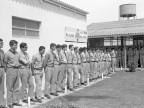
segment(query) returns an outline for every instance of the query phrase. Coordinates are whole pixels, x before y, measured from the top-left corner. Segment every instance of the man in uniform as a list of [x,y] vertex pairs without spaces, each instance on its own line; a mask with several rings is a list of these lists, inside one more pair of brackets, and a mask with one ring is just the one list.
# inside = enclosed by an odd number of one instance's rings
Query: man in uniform
[[122,54],[122,66],[124,69],[125,65],[125,51],[123,47]]
[[62,91],[60,90],[59,89],[59,81],[60,83],[59,78],[61,66],[61,61],[62,57],[61,50],[61,45],[59,44],[57,45],[56,46],[56,50],[55,55],[56,55],[54,59],[54,66],[55,78],[57,86],[56,88],[56,92],[58,91]]
[[95,64],[94,69],[95,77],[97,80],[98,76],[98,49],[96,50],[95,48],[94,56]]
[[108,56],[107,54],[108,58],[107,57],[108,61],[108,74],[111,74],[111,72],[112,60],[110,52],[111,52],[109,48],[108,52]]
[[4,93],[4,82],[5,81],[4,77],[5,79],[4,72],[5,74],[4,69],[4,51],[2,50],[3,46],[3,41],[0,37],[0,82],[1,80],[0,85],[0,108],[6,108],[6,104],[5,106],[6,102],[5,104]]
[[117,68],[121,68],[122,67],[122,63],[121,58],[122,54],[120,53],[122,53],[120,48],[118,48],[117,53],[117,61],[116,59],[117,63]]
[[68,88],[70,91],[74,91],[73,84],[72,76],[73,70],[73,64],[72,66],[73,60],[73,55],[72,55],[74,48],[72,44],[70,44],[69,47],[69,49],[66,54],[67,55],[67,59],[68,63],[67,67],[68,71],[67,69],[68,79],[67,78],[68,83]]
[[76,89],[80,83],[79,79],[79,75],[78,62],[78,56],[77,55],[78,51],[78,47],[74,47],[74,51],[72,55],[73,61],[72,59],[73,67],[73,74],[74,72],[73,77],[73,87]]
[[95,62],[94,49],[92,49],[92,50],[89,55],[90,55],[90,81],[94,80],[95,76],[95,72],[94,74],[95,69],[94,71],[95,66]]
[[82,84],[83,86],[84,82],[84,71],[82,67],[82,63],[81,56],[80,56],[82,52],[82,48],[79,48],[79,51],[77,52],[78,62],[78,68],[80,76],[79,80],[80,78],[80,84]]
[[41,92],[42,85],[43,71],[44,68],[43,67],[44,56],[43,56],[45,52],[45,47],[44,46],[40,46],[39,48],[39,52],[32,57],[32,65],[31,65],[33,76],[34,74],[36,85],[36,93],[35,91],[36,95],[36,98],[39,103],[42,103],[42,99],[41,101],[42,97],[42,90]]
[[[19,53],[21,67],[20,70],[20,77],[22,85],[21,89],[21,93],[22,97],[21,97],[23,102],[28,103],[28,97],[32,98],[30,100],[33,102],[37,102],[34,98],[34,83],[32,77],[32,72],[30,70],[30,61],[28,53],[26,52],[27,50],[27,44],[23,42],[23,43],[20,44],[20,47],[21,51]],[[27,91],[27,84],[28,86],[28,94]]]
[[138,64],[139,56],[139,51],[136,46],[134,49],[134,59],[136,67],[137,68],[138,68]]
[[45,98],[46,96],[49,100],[50,96],[48,95],[52,94],[50,95],[58,96],[58,94],[56,90],[56,80],[57,80],[56,76],[56,72],[54,70],[54,63],[56,58],[56,54],[54,52],[56,49],[56,44],[55,43],[51,43],[50,46],[50,51],[49,51],[46,53],[43,65],[45,70]]
[[23,106],[17,102],[19,102],[18,96],[19,92],[19,70],[20,66],[19,62],[20,58],[19,60],[19,55],[17,51],[15,50],[17,50],[17,46],[18,42],[14,40],[12,40],[9,42],[10,48],[5,55],[4,60],[4,61],[6,65],[6,76],[7,80],[6,78],[7,92],[7,105],[9,108],[13,108],[13,106]]
[[144,47],[141,47],[140,52],[140,60],[141,68],[144,68]]
[[111,52],[112,62],[112,72],[114,73],[116,70],[116,52],[113,47]]
[[60,66],[60,70],[57,81],[58,82],[57,87],[57,92],[59,92],[64,93],[63,89],[64,91],[66,83],[67,78],[66,80],[67,68],[67,55],[66,57],[67,45],[65,44],[62,45],[61,57],[60,61],[61,65]]

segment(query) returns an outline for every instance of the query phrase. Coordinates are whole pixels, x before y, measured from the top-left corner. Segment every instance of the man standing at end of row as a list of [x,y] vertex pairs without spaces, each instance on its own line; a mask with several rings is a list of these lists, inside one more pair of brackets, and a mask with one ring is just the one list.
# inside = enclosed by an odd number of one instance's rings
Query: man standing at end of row
[[4,77],[5,79],[4,72],[4,51],[2,50],[3,46],[3,41],[4,40],[0,39],[0,108],[6,108],[6,104],[5,106],[6,102],[5,104],[4,93],[4,79],[5,81]]

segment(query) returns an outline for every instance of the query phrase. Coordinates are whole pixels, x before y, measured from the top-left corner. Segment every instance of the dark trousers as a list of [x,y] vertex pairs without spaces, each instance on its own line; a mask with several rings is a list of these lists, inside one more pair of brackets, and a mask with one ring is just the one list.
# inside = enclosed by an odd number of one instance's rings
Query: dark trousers
[[9,68],[8,67],[6,74],[6,78],[7,92],[7,105],[12,105],[10,104],[17,102],[15,101],[19,101],[19,96],[18,98],[19,92],[19,69]]
[[0,106],[3,105],[5,105],[4,92],[4,79],[5,81],[4,77],[5,79],[4,72],[4,68],[0,68]]

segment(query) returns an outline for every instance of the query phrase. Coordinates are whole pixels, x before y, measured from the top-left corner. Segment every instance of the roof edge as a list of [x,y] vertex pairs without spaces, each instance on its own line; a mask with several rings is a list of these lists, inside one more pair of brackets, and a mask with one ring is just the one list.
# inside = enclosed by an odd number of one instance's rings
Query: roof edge
[[47,2],[56,4],[65,8],[68,8],[78,12],[86,15],[89,14],[88,12],[83,10],[76,7],[63,2],[59,0],[43,0],[41,1],[46,1]]

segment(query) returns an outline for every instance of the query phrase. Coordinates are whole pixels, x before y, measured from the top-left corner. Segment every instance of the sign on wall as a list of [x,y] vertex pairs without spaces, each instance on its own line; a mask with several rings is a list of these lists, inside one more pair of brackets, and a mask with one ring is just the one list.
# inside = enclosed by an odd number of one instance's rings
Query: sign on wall
[[86,43],[87,41],[87,31],[82,30],[69,27],[65,27],[65,41],[73,42],[77,42],[77,43],[81,42]]

